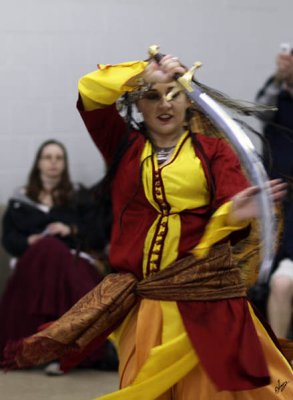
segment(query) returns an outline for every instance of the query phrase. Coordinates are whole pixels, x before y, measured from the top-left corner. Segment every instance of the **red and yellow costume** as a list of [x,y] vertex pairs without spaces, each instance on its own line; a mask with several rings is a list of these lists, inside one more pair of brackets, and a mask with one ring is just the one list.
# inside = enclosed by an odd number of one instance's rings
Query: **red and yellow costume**
[[[244,296],[239,298],[211,301],[161,301],[142,299],[116,330],[114,336],[119,351],[120,365],[121,391],[101,397],[105,400],[124,399],[185,399],[227,400],[232,399],[262,399],[269,400],[275,398],[278,385],[287,382],[278,393],[278,399],[288,399],[292,393],[292,374],[291,369],[254,313]],[[211,184],[205,161],[191,139],[191,133],[187,131],[182,135],[168,163],[160,167],[151,145],[138,131],[132,131],[130,137],[133,141],[121,160],[112,185],[113,223],[110,251],[110,262],[115,270],[133,273],[139,280],[166,268],[173,262],[193,252],[197,257],[204,257],[215,243],[228,241],[246,226],[227,226],[231,197],[248,185],[235,154],[223,139],[208,137],[197,133],[197,138],[208,157],[215,187],[215,196],[211,202],[210,190]],[[114,102],[126,91],[132,91],[133,87],[127,86],[127,82],[145,69],[145,62],[135,62],[111,66],[100,66],[99,70],[85,76],[79,82],[80,99],[78,107],[87,128],[106,161],[109,165],[126,131],[124,121],[116,110]]]

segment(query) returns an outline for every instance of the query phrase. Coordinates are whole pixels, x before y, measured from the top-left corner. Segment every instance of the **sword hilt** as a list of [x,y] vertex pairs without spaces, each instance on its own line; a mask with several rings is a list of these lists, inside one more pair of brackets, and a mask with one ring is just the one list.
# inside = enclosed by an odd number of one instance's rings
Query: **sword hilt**
[[[166,97],[167,101],[171,101],[178,91],[179,90],[187,90],[188,92],[192,92],[193,90],[191,83],[193,76],[195,72],[202,64],[201,62],[196,62],[192,67],[183,74],[178,73],[178,72],[173,75],[173,79],[177,82],[177,87],[176,87],[170,91]],[[159,64],[162,59],[165,55],[159,52],[159,46],[157,45],[151,45],[148,50],[150,57],[156,61]]]

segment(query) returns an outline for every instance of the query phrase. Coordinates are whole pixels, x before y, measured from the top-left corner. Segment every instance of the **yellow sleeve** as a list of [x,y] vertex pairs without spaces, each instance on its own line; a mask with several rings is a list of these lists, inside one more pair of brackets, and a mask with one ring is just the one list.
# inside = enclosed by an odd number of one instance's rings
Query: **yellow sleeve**
[[127,85],[130,80],[143,72],[147,64],[145,61],[134,61],[132,62],[126,62],[114,65],[104,65],[102,64],[98,65],[98,70],[92,72],[84,76],[79,80],[78,87],[79,92],[82,99],[85,110],[89,111],[94,109],[113,104],[124,92],[135,90],[135,86]]
[[227,218],[230,213],[232,203],[233,202],[229,201],[220,206],[212,216],[210,220],[205,229],[205,231],[200,241],[196,247],[191,251],[197,258],[203,258],[207,256],[210,248],[216,243],[223,239],[233,232],[244,228],[250,224],[250,221],[244,221],[235,225],[227,225]]

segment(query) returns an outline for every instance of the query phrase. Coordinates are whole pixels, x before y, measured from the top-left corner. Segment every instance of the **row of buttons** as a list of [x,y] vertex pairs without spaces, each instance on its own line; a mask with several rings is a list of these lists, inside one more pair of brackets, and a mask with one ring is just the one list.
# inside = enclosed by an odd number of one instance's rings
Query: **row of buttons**
[[149,250],[151,254],[150,259],[149,268],[150,274],[156,272],[160,269],[159,267],[160,257],[162,253],[164,240],[167,233],[168,217],[170,207],[169,207],[168,203],[164,200],[163,193],[163,187],[162,182],[159,171],[155,171],[154,178],[154,187],[155,185],[154,196],[155,200],[159,206],[161,211],[162,216],[159,222],[159,228],[157,232],[157,236],[154,242],[153,248]]

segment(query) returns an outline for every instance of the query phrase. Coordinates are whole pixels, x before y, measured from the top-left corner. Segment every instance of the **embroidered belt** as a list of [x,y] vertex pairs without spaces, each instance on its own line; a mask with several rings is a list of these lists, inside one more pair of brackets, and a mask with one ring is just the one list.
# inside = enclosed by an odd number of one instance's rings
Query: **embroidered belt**
[[228,243],[212,248],[208,257],[202,260],[198,260],[192,255],[173,263],[168,267],[138,282],[135,276],[130,273],[114,273],[106,276],[103,281],[81,299],[67,312],[59,319],[40,332],[23,340],[18,346],[7,348],[5,366],[9,368],[25,367],[42,364],[61,357],[66,353],[77,347],[80,352],[99,337],[103,337],[115,329],[141,297],[151,299],[171,301],[207,301],[246,296],[246,289],[241,279],[240,270],[233,263]]

